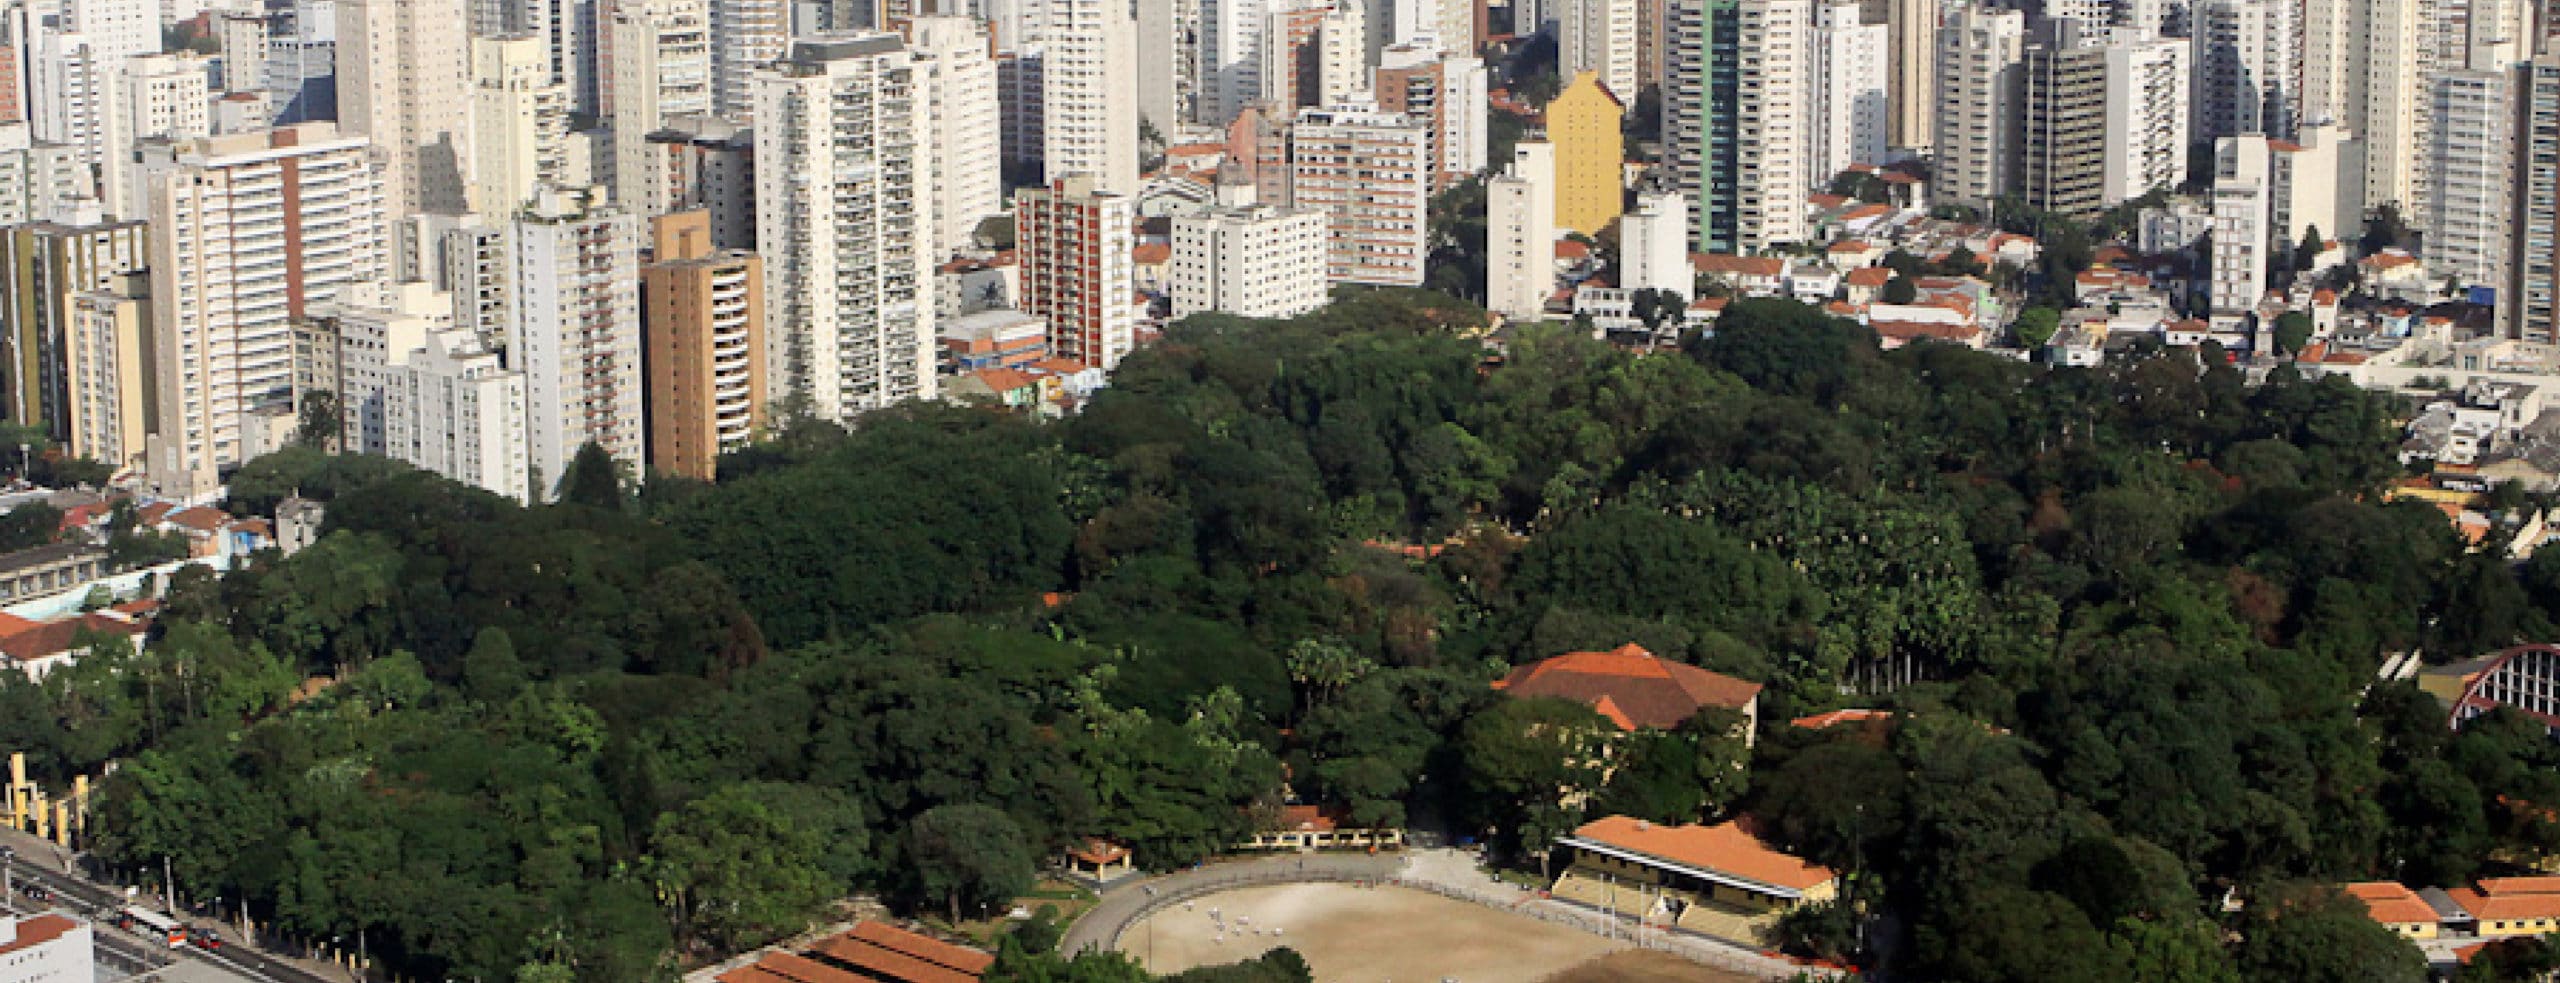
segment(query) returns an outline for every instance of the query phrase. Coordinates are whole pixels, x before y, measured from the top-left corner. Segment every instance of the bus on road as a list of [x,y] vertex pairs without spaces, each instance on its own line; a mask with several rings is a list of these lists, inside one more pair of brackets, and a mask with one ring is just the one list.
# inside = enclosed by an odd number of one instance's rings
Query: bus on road
[[116,920],[118,926],[146,938],[159,940],[171,948],[183,947],[188,940],[188,928],[169,917],[139,906],[127,906],[121,910]]

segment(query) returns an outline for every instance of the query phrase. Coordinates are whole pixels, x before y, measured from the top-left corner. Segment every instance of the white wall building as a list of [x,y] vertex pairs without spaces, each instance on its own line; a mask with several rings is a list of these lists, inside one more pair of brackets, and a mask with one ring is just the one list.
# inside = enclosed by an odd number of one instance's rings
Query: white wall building
[[1135,25],[1124,0],[1049,0],[1043,39],[1043,156],[1047,181],[1080,173],[1094,175],[1099,190],[1135,197],[1140,191],[1136,74]]
[[60,914],[43,914],[22,918],[0,912],[0,983],[96,983],[93,926]]
[[2431,280],[2450,280],[2463,285],[2496,286],[2509,280],[2515,198],[2518,76],[2514,69],[2516,45],[2503,42],[2474,51],[2471,69],[2434,72],[2429,81],[2429,138],[2425,157],[2430,167],[2421,206],[2412,224],[2422,233],[2424,265]]
[[388,402],[393,370],[433,332],[451,328],[453,313],[451,301],[425,282],[393,284],[373,283],[350,285],[330,304],[322,306],[314,315],[332,322],[337,345],[334,360],[338,368],[336,397],[342,420],[340,444],[348,452],[388,454]]
[[2106,47],[2106,153],[2104,159],[2104,200],[2110,204],[2139,197],[2161,187],[2173,187],[2183,181],[2187,166],[2191,75],[2188,41],[2178,38],[2119,40]]
[[1887,87],[1890,34],[1886,24],[1862,22],[1857,0],[1827,0],[1816,8],[1815,77],[1813,88],[1819,112],[1813,134],[1813,163],[1809,177],[1817,188],[1855,163],[1879,164],[1886,162],[1890,121],[1890,102]]
[[150,259],[153,349],[161,354],[149,470],[163,493],[182,496],[215,489],[220,471],[241,463],[259,437],[244,427],[251,416],[289,404],[293,361],[291,320],[354,284],[381,280],[389,270],[384,194],[366,141],[323,123],[180,143],[144,166],[151,207]]
[[1428,200],[1433,189],[1430,130],[1407,114],[1382,112],[1367,104],[1347,104],[1331,108],[1303,110],[1289,129],[1288,206],[1320,211],[1330,216],[1328,275],[1332,282],[1414,286],[1423,282],[1428,251],[1427,234]]
[[[2417,163],[2426,146],[2428,99],[2421,80],[2438,55],[2423,42],[2431,5],[2418,0],[2308,0],[2302,6],[2301,111],[2305,122],[2335,122],[2367,149],[2359,171],[2363,199],[2370,204],[2396,203],[2407,210],[2417,204]],[[2444,52],[2448,58],[2459,61],[2459,52]]]
[[2243,134],[2290,135],[2301,116],[2299,81],[2301,70],[2301,5],[2293,0],[2195,0],[2191,15],[2193,26],[2191,123],[2194,141]]
[[1251,318],[1289,318],[1320,308],[1328,302],[1326,270],[1328,219],[1322,212],[1288,210],[1254,203],[1251,185],[1221,185],[1221,207],[1207,213],[1174,218],[1171,269],[1172,316],[1179,318],[1211,310]]
[[473,51],[474,190],[472,196],[476,212],[497,216],[507,216],[534,198],[540,187],[567,181],[567,95],[552,75],[547,43],[536,35],[522,34],[505,37],[475,37],[471,43]]
[[1937,99],[1933,146],[1937,162],[1931,190],[1937,200],[1987,210],[1995,200],[2012,190],[2021,153],[2019,125],[2022,119],[2024,14],[1965,6],[1948,10],[1939,33]]
[[463,329],[445,329],[428,334],[388,376],[386,407],[388,455],[412,465],[520,502],[533,502],[526,375],[505,368],[496,354],[487,350],[477,333]]
[[1219,127],[1261,97],[1262,43],[1270,5],[1264,0],[1200,0],[1199,88],[1197,124]]
[[613,134],[612,185],[618,206],[643,219],[673,210],[669,185],[659,167],[662,157],[648,139],[672,118],[706,116],[714,110],[714,83],[709,15],[703,0],[622,0],[612,13],[612,42],[606,98]]
[[1001,126],[995,65],[987,53],[988,37],[970,18],[932,16],[915,18],[909,30],[916,82],[929,124],[926,145],[933,176],[934,237],[927,255],[938,263],[969,243],[974,229],[983,219],[1003,212],[1001,173],[999,167]]
[[1601,83],[1620,99],[1631,103],[1641,82],[1637,69],[1639,3],[1635,0],[1562,0],[1557,4],[1559,75],[1569,81],[1585,70],[1598,73]]
[[471,210],[468,169],[473,165],[471,108],[470,49],[462,0],[340,0],[338,11],[338,102],[340,126],[348,134],[368,137],[383,166],[383,182],[393,217],[417,212],[460,214]]
[[601,189],[548,190],[507,224],[509,314],[506,341],[510,367],[525,373],[527,449],[535,495],[550,500],[580,447],[592,441],[636,474],[643,466],[644,442],[638,256],[643,238],[641,219],[600,202]]
[[788,0],[711,0],[715,109],[723,117],[743,124],[754,121],[753,77],[769,63],[783,55],[790,37]]
[[2271,173],[2267,138],[2262,136],[2224,137],[2216,141],[2209,265],[2209,302],[2216,333],[2225,333],[2249,315],[2266,294],[2271,205]]
[[1618,287],[1631,291],[1649,289],[1677,292],[1685,298],[1694,290],[1695,272],[1687,245],[1689,222],[1686,199],[1674,191],[1650,190],[1637,193],[1635,207],[1620,218],[1621,270]]
[[1487,182],[1487,308],[1512,320],[1541,320],[1555,281],[1555,236],[1556,161],[1554,146],[1542,140],[1522,140],[1516,147],[1514,159],[1502,174]]
[[768,367],[776,394],[802,396],[820,419],[841,421],[906,399],[932,399],[936,389],[930,243],[932,235],[931,155],[920,152],[930,130],[910,54],[893,34],[854,34],[795,40],[790,55],[756,78],[757,250],[767,261]]

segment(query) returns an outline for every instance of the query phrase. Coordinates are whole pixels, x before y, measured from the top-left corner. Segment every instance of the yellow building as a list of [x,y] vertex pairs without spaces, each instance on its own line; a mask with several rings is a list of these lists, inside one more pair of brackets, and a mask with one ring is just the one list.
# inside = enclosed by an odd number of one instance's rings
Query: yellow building
[[2416,940],[2437,938],[2441,929],[2442,915],[2409,888],[2396,882],[2364,882],[2344,885],[2342,891],[2366,905],[2372,919],[2401,937]]
[[1544,108],[1549,140],[1555,148],[1557,182],[1556,223],[1559,229],[1596,236],[1621,215],[1624,205],[1623,163],[1626,156],[1621,128],[1625,109],[1623,103],[1600,82],[1596,71],[1578,72],[1570,85]]
[[1838,877],[1833,871],[1774,849],[1738,821],[1712,825],[1661,825],[1626,816],[1611,816],[1586,824],[1560,842],[1574,857],[1552,889],[1557,898],[1752,945],[1763,943],[1781,916],[1799,905],[1827,902],[1838,896]]
[[2480,938],[2491,939],[2523,935],[2542,936],[2560,930],[2560,877],[2500,877],[2479,879],[2472,888],[2449,888],[2443,893],[2474,921],[2473,930]]

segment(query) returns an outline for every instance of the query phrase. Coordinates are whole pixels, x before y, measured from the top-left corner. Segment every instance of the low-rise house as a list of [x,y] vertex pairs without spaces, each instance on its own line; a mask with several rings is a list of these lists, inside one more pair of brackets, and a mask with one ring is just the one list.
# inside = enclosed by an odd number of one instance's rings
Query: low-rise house
[[1694,253],[1691,257],[1692,265],[1697,273],[1711,277],[1726,284],[1741,294],[1760,297],[1780,296],[1785,290],[1786,261],[1779,257],[1751,257],[1723,254]]
[[1777,850],[1757,835],[1747,819],[1713,825],[1661,825],[1628,816],[1610,816],[1584,825],[1558,843],[1572,858],[1551,891],[1558,898],[1747,944],[1765,944],[1778,919],[1798,906],[1829,901],[1838,895],[1838,875],[1827,868]]
[[2473,931],[2483,938],[2546,935],[2560,929],[2560,877],[2505,877],[2480,879],[2473,887],[2448,888],[2443,892],[2471,918]]
[[1853,305],[1863,308],[1880,300],[1884,289],[1894,273],[1885,267],[1869,266],[1847,271],[1842,277],[1844,299]]
[[1816,303],[1827,301],[1839,294],[1843,283],[1843,274],[1838,270],[1813,260],[1799,260],[1789,265],[1786,277],[1788,295],[1805,302]]
[[2441,931],[2443,915],[2411,889],[2397,882],[2365,882],[2344,885],[2342,891],[2365,905],[2371,918],[2401,937],[2416,940],[2435,939]]
[[1364,849],[1372,851],[1400,847],[1405,839],[1401,828],[1360,826],[1349,822],[1348,814],[1340,810],[1307,805],[1285,806],[1272,825],[1256,833],[1239,848],[1246,850],[1287,850],[1303,852],[1336,849]]
[[1010,308],[995,308],[937,321],[940,349],[940,369],[947,375],[993,368],[1021,368],[1050,357],[1047,320]]
[[1887,251],[1874,243],[1860,239],[1845,239],[1831,243],[1825,250],[1825,261],[1835,269],[1844,273],[1875,265],[1881,262]]
[[1515,698],[1546,697],[1560,698],[1590,706],[1620,731],[1671,730],[1708,709],[1728,709],[1740,713],[1747,743],[1757,728],[1761,685],[1664,658],[1630,642],[1608,652],[1574,652],[1518,667],[1493,685],[1496,690]]

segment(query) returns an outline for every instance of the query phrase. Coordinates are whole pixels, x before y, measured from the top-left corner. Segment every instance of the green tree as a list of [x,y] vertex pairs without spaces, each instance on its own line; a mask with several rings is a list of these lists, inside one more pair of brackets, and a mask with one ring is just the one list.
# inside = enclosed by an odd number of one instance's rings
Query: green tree
[[2041,349],[2052,340],[2059,329],[2060,314],[2051,307],[2028,307],[2020,313],[2012,328],[2021,346],[2031,351]]
[[1590,708],[1557,698],[1503,700],[1466,720],[1458,745],[1472,804],[1483,820],[1527,856],[1536,856],[1544,873],[1553,841],[1570,832],[1580,813],[1564,803],[1596,789],[1601,742],[1609,725]]
[[2415,947],[2371,919],[2360,903],[2326,887],[2266,896],[2251,905],[2237,930],[2242,940],[2235,953],[2243,978],[2253,981],[2303,981],[2307,983],[2417,983],[2428,978],[2425,959]]
[[2273,324],[2273,343],[2281,350],[2288,353],[2300,353],[2309,342],[2314,326],[2309,315],[2303,312],[2289,310],[2280,315]]
[[342,416],[336,395],[329,391],[321,390],[305,394],[299,412],[295,443],[302,447],[324,451],[334,450],[343,428]]
[[981,804],[941,805],[918,816],[907,830],[903,859],[923,896],[944,900],[951,921],[959,922],[964,905],[974,910],[1009,901],[1030,887],[1033,873],[1032,859],[1023,829],[1002,811]]
[[560,481],[557,492],[560,501],[607,509],[620,509],[623,499],[620,467],[597,442],[590,440],[580,447]]
[[1912,277],[1898,272],[1887,281],[1881,293],[1881,299],[1888,304],[1910,304],[1916,302],[1918,295],[1917,286]]
[[802,827],[755,796],[749,786],[735,786],[719,790],[659,817],[650,840],[650,864],[679,940],[733,952],[797,930],[833,895],[819,862],[826,850],[821,831]]

